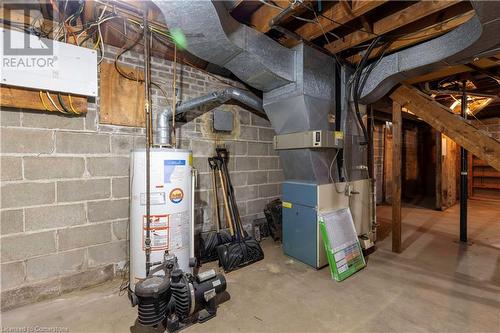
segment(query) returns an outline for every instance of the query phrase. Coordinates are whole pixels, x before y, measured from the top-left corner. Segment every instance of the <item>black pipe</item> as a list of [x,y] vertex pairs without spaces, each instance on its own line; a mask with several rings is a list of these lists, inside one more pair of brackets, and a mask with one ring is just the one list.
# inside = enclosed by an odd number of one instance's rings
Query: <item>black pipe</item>
[[[467,151],[465,148],[461,147],[460,151],[461,159],[460,187],[460,242],[467,242],[467,215],[468,175],[468,168]],[[465,120],[467,119],[467,98],[466,83],[465,79],[462,83],[461,113],[462,118]]]

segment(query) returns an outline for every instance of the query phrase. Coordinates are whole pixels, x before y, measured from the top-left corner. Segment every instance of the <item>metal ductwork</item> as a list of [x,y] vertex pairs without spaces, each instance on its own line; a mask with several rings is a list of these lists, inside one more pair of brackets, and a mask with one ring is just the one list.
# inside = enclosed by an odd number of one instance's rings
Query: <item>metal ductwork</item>
[[476,15],[467,22],[447,33],[434,39],[384,57],[373,69],[367,68],[364,72],[370,71],[361,95],[361,101],[366,104],[375,102],[386,94],[397,84],[409,78],[426,74],[452,65],[470,62],[477,58],[485,57],[500,52],[500,44],[498,34],[500,30],[500,1],[471,1]]
[[[211,110],[214,108],[226,103],[231,100],[237,101],[253,109],[261,116],[265,116],[264,110],[262,104],[262,99],[250,92],[239,88],[230,87],[222,90],[212,92],[202,96],[180,103],[176,108],[176,115],[179,115],[189,111],[197,109],[206,112]],[[170,145],[171,133],[170,121],[172,117],[172,108],[168,108],[159,114],[158,115],[156,121],[157,125],[156,132],[156,140],[155,144],[162,146]]]
[[170,1],[152,0],[163,13],[169,29],[179,28],[186,37],[188,45],[186,50],[202,59],[228,69],[239,78],[251,86],[263,91],[269,91],[294,81],[294,52],[272,40],[258,31],[241,24],[231,17],[222,1]]
[[[295,82],[269,92],[264,92],[264,108],[276,133],[280,135],[315,130],[334,131],[334,123],[329,122],[329,115],[335,115],[335,72],[336,68],[334,59],[304,44],[300,44],[294,48],[296,53]],[[306,149],[279,150],[279,155],[282,162],[285,178],[289,180],[306,180],[321,184],[330,183],[330,164],[336,152],[334,149]]]
[[[335,114],[335,95],[334,91],[335,63],[334,59],[304,44],[288,49],[261,33],[238,22],[231,17],[224,3],[220,1],[167,1],[153,0],[164,14],[166,22],[170,29],[180,29],[186,36],[188,51],[205,60],[228,69],[249,85],[264,92],[263,106],[277,134],[284,134],[312,130],[333,130],[333,124],[329,123],[329,113]],[[473,3],[477,15],[468,22],[443,36],[385,57],[369,73],[362,94],[362,102],[369,103],[381,98],[396,84],[409,77],[423,74],[445,66],[468,61],[477,56],[484,56],[487,50],[498,48],[498,39],[496,35],[500,29],[500,3],[493,1]],[[335,149],[295,149],[279,151],[286,179],[308,180],[320,184],[330,182],[329,168]],[[342,127],[344,131],[353,133],[354,129]],[[346,122],[346,126],[355,127],[355,122]],[[344,118],[348,112],[343,112]]]
[[[312,130],[334,130],[334,125],[328,121],[330,113],[335,114],[335,91],[334,87],[335,67],[334,59],[306,45],[299,45],[292,49],[285,48],[267,36],[234,20],[229,14],[222,1],[165,1],[153,0],[163,13],[169,29],[180,29],[185,35],[189,52],[207,61],[229,69],[239,78],[251,86],[264,92],[264,109],[277,134],[282,134]],[[286,179],[307,180],[320,184],[329,182],[329,166],[335,153],[333,149],[294,149],[279,151]]]

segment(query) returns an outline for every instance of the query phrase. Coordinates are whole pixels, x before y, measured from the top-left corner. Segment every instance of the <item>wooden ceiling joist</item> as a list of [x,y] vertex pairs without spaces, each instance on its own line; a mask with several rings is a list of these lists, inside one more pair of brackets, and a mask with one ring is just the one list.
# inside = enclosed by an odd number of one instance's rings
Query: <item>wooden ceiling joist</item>
[[371,40],[378,35],[383,35],[423,18],[436,12],[440,11],[458,3],[458,0],[452,0],[450,1],[420,1],[402,10],[381,19],[373,23],[373,33],[360,30],[354,32],[340,39],[325,45],[326,49],[333,53],[337,53]]
[[[286,0],[279,0],[272,3],[281,8],[281,10],[277,8],[267,5],[263,5],[251,15],[250,20],[250,24],[257,30],[264,33],[268,32],[271,28],[270,23],[272,19],[278,15],[290,5],[290,1]],[[298,5],[292,10],[283,17],[282,18],[283,23],[288,19],[294,15],[299,15],[307,10],[305,6],[313,0],[305,0],[302,5]]]
[[[353,0],[350,6],[345,4],[348,2],[345,0],[341,0],[330,8],[322,13],[318,17],[318,23],[306,23],[295,30],[295,32],[305,40],[312,40],[323,35],[325,33],[350,22],[387,2],[389,0],[379,0],[375,1],[371,0],[364,1],[360,0]],[[285,43],[286,46],[291,47],[297,45],[300,41],[290,40]]]
[[[471,19],[474,15],[476,13],[472,10],[442,23],[437,23],[429,27],[423,28],[422,30],[410,33],[401,38],[396,40],[385,49],[383,46],[375,48],[369,57],[369,59],[375,58],[379,56],[381,52],[388,54],[403,48],[405,48],[419,43],[439,36],[457,27]],[[359,53],[346,59],[352,63],[358,63],[364,55]]]

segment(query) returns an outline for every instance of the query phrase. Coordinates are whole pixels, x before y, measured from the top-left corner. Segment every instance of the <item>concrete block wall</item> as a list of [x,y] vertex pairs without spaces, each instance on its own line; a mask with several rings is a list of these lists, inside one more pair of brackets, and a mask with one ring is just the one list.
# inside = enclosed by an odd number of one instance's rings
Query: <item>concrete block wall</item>
[[[26,110],[0,109],[1,163],[0,221],[2,310],[99,283],[112,278],[125,267],[128,259],[129,189],[129,151],[135,147],[144,147],[144,129],[99,124],[99,100],[89,102],[88,112],[85,116],[73,118],[58,114]],[[220,107],[235,114],[235,130],[231,135],[215,136],[209,131],[211,118],[209,112],[181,126],[177,133],[180,147],[193,149],[194,163],[199,172],[198,185],[195,196],[197,230],[206,230],[212,227],[210,205],[212,200],[209,194],[211,185],[207,157],[213,155],[216,144],[226,146],[232,154],[230,169],[243,222],[247,227],[253,219],[263,216],[263,206],[280,195],[280,185],[283,178],[279,159],[272,147],[273,130],[268,122],[237,106],[231,105]],[[201,95],[225,85],[221,81],[193,68],[178,65],[183,100]],[[161,59],[154,59],[152,63],[153,80],[166,87],[171,88],[172,63]],[[164,108],[171,101],[154,90],[153,99],[155,113]],[[124,63],[140,68],[142,56],[132,53],[125,53]],[[118,49],[106,46],[105,61],[113,61]]]

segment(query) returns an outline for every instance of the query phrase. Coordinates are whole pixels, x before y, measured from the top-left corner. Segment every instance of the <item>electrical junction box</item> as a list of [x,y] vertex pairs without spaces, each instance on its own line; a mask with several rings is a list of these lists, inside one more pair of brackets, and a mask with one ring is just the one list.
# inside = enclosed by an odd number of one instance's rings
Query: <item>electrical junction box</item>
[[343,132],[337,131],[315,130],[317,131],[309,131],[277,135],[274,138],[274,149],[277,150],[293,149],[314,148],[342,148],[343,144]]
[[97,52],[93,50],[24,33],[20,31],[0,28],[0,78],[2,84],[38,90],[60,92],[70,94],[86,96],[97,96],[98,92],[97,71]]
[[213,113],[213,127],[214,131],[230,132],[234,129],[233,128],[234,117],[232,112],[225,111],[219,110],[214,110]]

